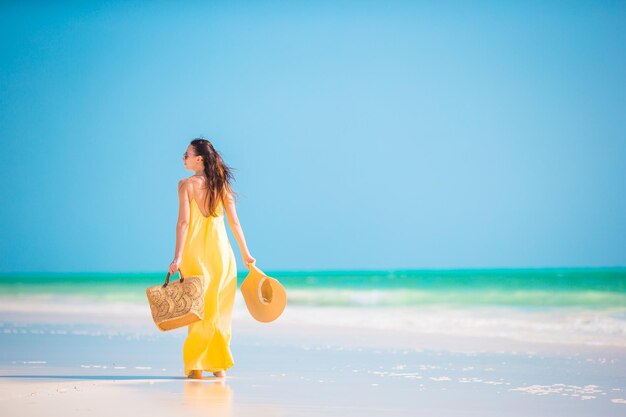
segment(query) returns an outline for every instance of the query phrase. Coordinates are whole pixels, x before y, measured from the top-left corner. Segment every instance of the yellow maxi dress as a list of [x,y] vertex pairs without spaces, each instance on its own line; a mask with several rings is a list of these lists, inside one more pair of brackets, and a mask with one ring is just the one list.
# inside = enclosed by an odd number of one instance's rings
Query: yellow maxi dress
[[188,334],[183,345],[184,374],[188,375],[192,370],[202,370],[210,372],[225,370],[234,365],[233,357],[230,349],[232,312],[235,298],[237,281],[236,277],[237,273],[235,257],[226,232],[224,217],[224,208],[221,201],[216,210],[217,217],[204,217],[195,199],[191,196],[190,207],[190,217],[188,231],[179,268],[184,276],[204,275],[204,319],[188,325]]

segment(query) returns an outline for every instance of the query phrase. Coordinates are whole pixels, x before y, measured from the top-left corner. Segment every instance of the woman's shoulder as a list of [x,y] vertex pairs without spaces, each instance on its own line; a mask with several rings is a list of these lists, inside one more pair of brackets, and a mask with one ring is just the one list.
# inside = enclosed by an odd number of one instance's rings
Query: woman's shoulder
[[197,182],[196,178],[192,177],[186,177],[178,181],[178,188],[184,188],[191,189]]
[[198,182],[202,182],[206,181],[206,176],[202,175],[193,175],[186,178],[184,179],[191,181]]
[[179,185],[186,184],[200,184],[205,180],[201,177],[195,176],[192,176],[181,179],[179,182]]

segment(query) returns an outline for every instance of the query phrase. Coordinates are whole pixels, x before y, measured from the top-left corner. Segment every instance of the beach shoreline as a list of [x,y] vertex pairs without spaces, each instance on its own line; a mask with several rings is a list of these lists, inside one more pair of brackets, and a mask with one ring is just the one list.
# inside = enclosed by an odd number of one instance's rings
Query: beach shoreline
[[[98,416],[114,413],[148,412],[157,417],[183,411],[192,415],[245,416],[374,415],[384,411],[399,415],[413,415],[417,412],[430,412],[445,416],[468,415],[497,416],[506,408],[509,415],[617,416],[624,412],[626,399],[626,349],[619,346],[596,346],[587,344],[520,341],[504,337],[482,337],[367,327],[340,320],[331,326],[325,317],[301,320],[320,308],[291,307],[274,323],[257,323],[242,309],[236,309],[232,323],[235,364],[221,381],[206,373],[203,381],[189,381],[182,375],[181,348],[185,333],[184,328],[161,333],[141,311],[145,306],[136,306],[138,314],[128,314],[128,309],[112,309],[105,315],[96,305],[79,315],[64,310],[49,313],[12,311],[5,304],[0,332],[3,348],[0,373],[0,407],[6,415],[36,416],[50,411],[68,416],[88,413]],[[379,309],[363,309],[349,313],[375,318],[380,313]],[[346,309],[326,310],[331,316]]]

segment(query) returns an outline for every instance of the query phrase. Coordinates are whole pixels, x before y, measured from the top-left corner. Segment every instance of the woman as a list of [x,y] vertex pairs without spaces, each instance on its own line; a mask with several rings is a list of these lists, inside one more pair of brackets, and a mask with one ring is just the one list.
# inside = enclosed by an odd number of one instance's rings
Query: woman
[[255,262],[248,249],[236,212],[234,194],[229,183],[232,179],[231,169],[224,163],[220,155],[209,141],[204,139],[193,139],[183,157],[185,169],[193,171],[194,175],[178,182],[179,212],[176,233],[176,245],[174,259],[169,267],[169,274],[175,274],[179,269],[183,276],[203,275],[205,280],[204,319],[188,325],[188,334],[183,346],[184,373],[190,378],[201,379],[203,370],[211,372],[218,377],[225,377],[225,370],[235,364],[230,350],[232,310],[236,293],[237,275],[235,257],[224,226],[224,214],[237,241],[246,267]]

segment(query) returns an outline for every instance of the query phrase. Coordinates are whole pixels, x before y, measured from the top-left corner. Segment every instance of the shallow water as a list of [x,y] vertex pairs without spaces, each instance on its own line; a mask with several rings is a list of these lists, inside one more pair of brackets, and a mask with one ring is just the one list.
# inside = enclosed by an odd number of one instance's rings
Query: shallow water
[[[483,305],[565,307],[612,308],[626,308],[626,268],[577,269],[508,269],[379,271],[264,271],[270,276],[277,278],[288,292],[290,304],[335,306],[344,305],[390,306],[449,305]],[[161,273],[32,273],[28,274],[0,274],[0,296],[36,294],[72,295],[108,301],[120,301],[143,302],[145,298],[145,287],[162,283],[166,275]],[[238,286],[245,279],[246,271],[239,271]]]

